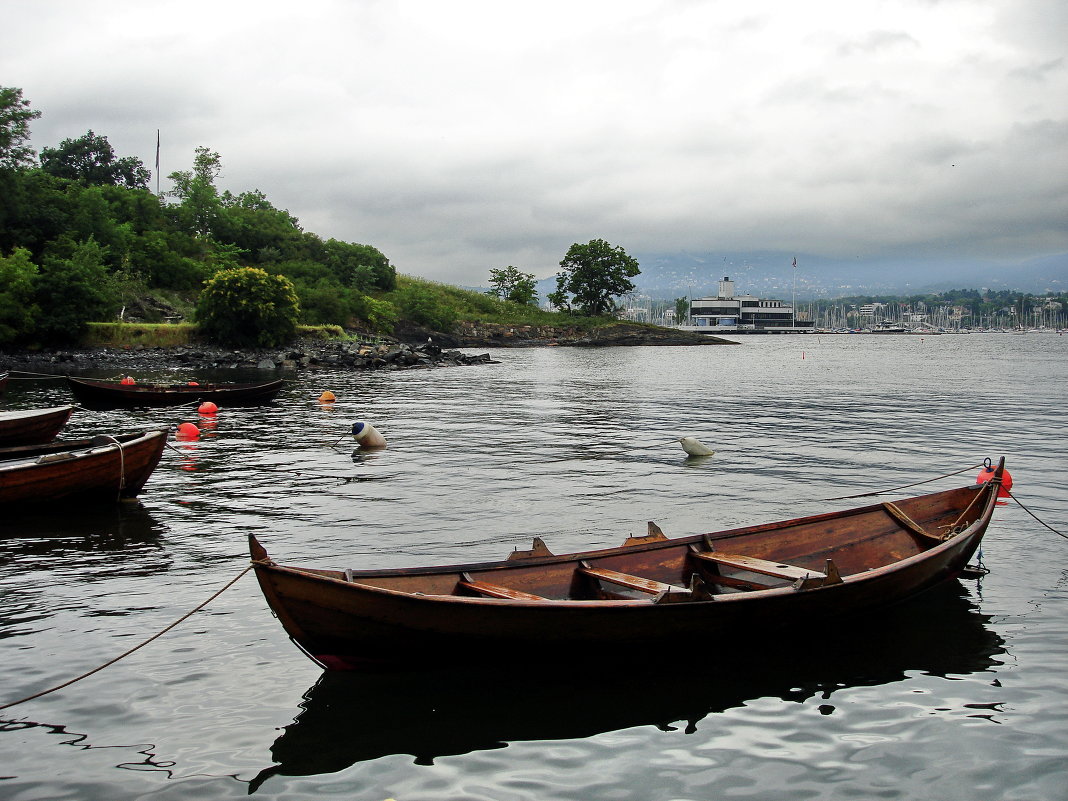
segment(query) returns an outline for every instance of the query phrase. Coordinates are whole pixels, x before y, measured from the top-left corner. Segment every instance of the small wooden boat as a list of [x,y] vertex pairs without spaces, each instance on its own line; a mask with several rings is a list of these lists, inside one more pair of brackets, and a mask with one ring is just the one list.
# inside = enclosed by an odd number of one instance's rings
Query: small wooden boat
[[67,376],[68,385],[80,403],[93,408],[120,408],[174,406],[198,402],[210,401],[221,407],[252,406],[269,403],[282,390],[284,378],[261,383],[241,383],[173,384],[145,383],[125,384],[115,381],[80,378]]
[[0,447],[41,444],[52,441],[68,421],[74,407],[67,404],[67,406],[4,412],[0,412]]
[[296,645],[325,669],[356,669],[384,665],[427,668],[466,663],[519,664],[540,659],[599,660],[731,651],[738,639],[755,635],[765,641],[785,632],[810,632],[814,639],[836,619],[861,616],[856,632],[864,634],[863,614],[898,602],[961,574],[981,541],[991,519],[1004,470],[1003,459],[989,482],[898,501],[671,540],[650,522],[648,536],[628,538],[622,547],[554,556],[539,538],[530,551],[517,551],[503,561],[437,567],[379,570],[329,570],[276,564],[253,535],[249,536],[252,564],[267,601]]
[[101,435],[88,439],[55,442],[43,445],[0,448],[0,506],[54,502],[61,499],[109,501],[134,497],[140,492],[160,460],[167,441],[168,428],[121,435]]

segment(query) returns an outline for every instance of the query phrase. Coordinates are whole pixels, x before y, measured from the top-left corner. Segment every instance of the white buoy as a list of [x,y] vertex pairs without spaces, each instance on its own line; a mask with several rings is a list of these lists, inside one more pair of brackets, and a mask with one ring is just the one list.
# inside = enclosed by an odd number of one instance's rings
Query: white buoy
[[709,456],[714,454],[714,451],[706,446],[694,437],[687,436],[679,439],[684,451],[690,456]]
[[356,421],[352,427],[352,434],[361,449],[370,449],[383,448],[387,447],[386,441],[379,431],[372,425],[364,421]]

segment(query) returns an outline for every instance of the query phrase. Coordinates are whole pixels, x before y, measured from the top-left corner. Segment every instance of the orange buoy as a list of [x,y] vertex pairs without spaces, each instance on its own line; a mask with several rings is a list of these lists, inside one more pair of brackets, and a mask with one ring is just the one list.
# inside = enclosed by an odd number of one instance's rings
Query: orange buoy
[[[998,492],[998,497],[1004,498],[1010,496],[1010,491],[1013,485],[1013,481],[1011,475],[1006,468],[1002,473],[1002,482]],[[975,483],[980,484],[988,482],[994,477],[996,470],[988,461],[978,474]]]
[[194,424],[190,422],[184,422],[178,426],[176,434],[177,439],[189,440],[198,439],[200,434],[198,427]]
[[132,385],[136,384],[135,379],[131,376],[127,376],[121,379],[120,384],[125,385]]
[[336,396],[330,391],[328,390],[323,392],[320,396],[318,400],[321,402],[333,402],[336,400]]
[[214,415],[219,410],[216,404],[210,401],[204,401],[198,408],[198,412],[202,415]]

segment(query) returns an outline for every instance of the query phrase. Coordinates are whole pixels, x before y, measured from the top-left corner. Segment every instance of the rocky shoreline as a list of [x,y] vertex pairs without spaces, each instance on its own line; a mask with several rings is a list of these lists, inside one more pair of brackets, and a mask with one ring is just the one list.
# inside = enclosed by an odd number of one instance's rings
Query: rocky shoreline
[[623,325],[587,330],[563,328],[462,323],[454,335],[410,326],[398,332],[398,338],[368,338],[364,340],[302,340],[280,349],[227,349],[198,346],[67,348],[52,350],[0,352],[0,371],[66,373],[87,370],[114,370],[126,373],[136,370],[175,370],[238,369],[287,370],[319,369],[390,370],[462,366],[497,363],[489,353],[469,354],[460,349],[488,347],[506,348],[550,346],[592,347],[651,345],[737,344],[719,338],[668,329]]

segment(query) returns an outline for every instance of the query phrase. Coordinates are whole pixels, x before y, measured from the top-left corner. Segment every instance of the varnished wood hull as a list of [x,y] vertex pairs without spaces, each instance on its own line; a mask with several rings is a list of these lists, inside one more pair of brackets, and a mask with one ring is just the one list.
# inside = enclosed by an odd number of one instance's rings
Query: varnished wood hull
[[75,396],[82,404],[95,409],[175,406],[210,401],[221,407],[254,406],[266,404],[275,398],[284,385],[284,379],[252,384],[203,384],[199,385],[177,384],[166,385],[148,384],[125,385],[118,382],[79,378],[67,376],[68,385]]
[[0,448],[25,445],[43,444],[52,441],[69,420],[74,407],[67,406],[8,412],[0,412]]
[[53,503],[59,500],[110,502],[137,496],[158,464],[167,441],[167,428],[124,435],[98,437],[91,439],[0,449],[0,507],[9,507]]
[[[357,669],[382,664],[410,667],[552,659],[623,659],[635,665],[648,660],[729,651],[732,638],[757,636],[766,640],[781,632],[808,634],[816,641],[828,625],[854,625],[863,635],[864,613],[901,601],[960,574],[981,542],[997,500],[993,482],[900,501],[890,510],[880,505],[679,539],[643,538],[623,547],[568,555],[538,555],[491,563],[381,571],[328,571],[276,565],[252,537],[253,564],[264,595],[292,639],[314,660],[328,669]],[[599,574],[645,580],[677,587],[715,585],[717,589],[630,597],[591,577]],[[781,569],[784,575],[775,577],[709,564],[710,556],[728,553],[755,556],[754,564]],[[503,588],[538,598],[476,597],[471,587]],[[802,569],[796,583],[783,576]],[[950,524],[957,529],[944,540],[940,538]]]

